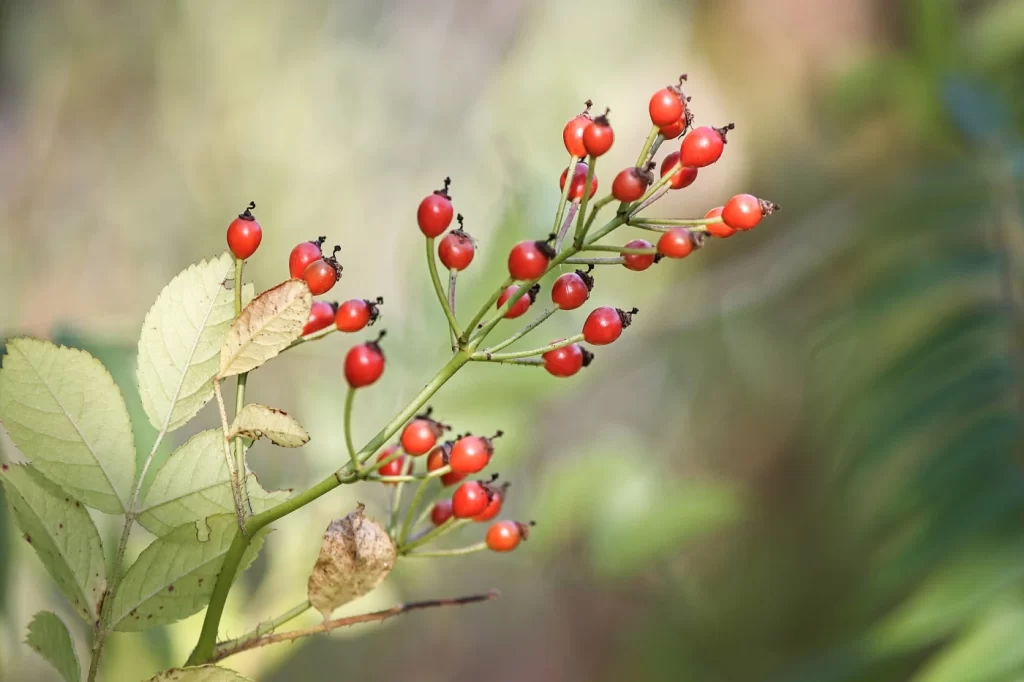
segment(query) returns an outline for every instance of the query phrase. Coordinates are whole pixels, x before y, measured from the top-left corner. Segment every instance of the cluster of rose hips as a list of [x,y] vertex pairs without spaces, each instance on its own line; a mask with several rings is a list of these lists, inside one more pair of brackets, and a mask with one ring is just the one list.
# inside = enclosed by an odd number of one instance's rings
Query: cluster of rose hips
[[[498,517],[507,496],[510,483],[496,484],[498,474],[493,474],[490,480],[464,480],[469,476],[479,473],[488,466],[494,453],[494,441],[502,436],[501,430],[489,438],[465,433],[442,443],[437,442],[450,427],[433,418],[431,408],[412,419],[402,430],[399,443],[386,447],[377,457],[379,475],[384,478],[408,475],[415,469],[416,459],[426,455],[426,472],[433,472],[448,468],[447,472],[438,477],[445,488],[457,485],[450,498],[435,503],[430,510],[430,520],[438,528],[453,519],[489,522]],[[486,536],[486,547],[497,552],[512,551],[527,535],[527,524],[513,521],[498,521],[490,527]]]
[[[702,246],[707,236],[723,239],[754,228],[779,206],[748,194],[739,194],[695,220],[651,220],[638,214],[666,193],[693,185],[700,170],[721,159],[732,125],[692,127],[693,116],[682,88],[686,75],[676,84],[657,90],[648,102],[653,128],[636,165],[621,170],[613,180],[610,195],[598,201],[587,216],[588,203],[597,190],[596,160],[610,150],[616,138],[607,111],[593,118],[590,103],[563,127],[563,142],[572,160],[559,178],[562,192],[555,229],[546,239],[520,241],[507,254],[508,282],[492,299],[505,319],[518,319],[533,306],[541,292],[540,280],[549,270],[553,261],[585,264],[589,267],[562,274],[551,285],[550,298],[557,310],[577,310],[588,301],[594,285],[594,263],[615,263],[633,271],[645,271],[663,258],[682,259]],[[402,431],[401,442],[380,452],[375,465],[381,477],[409,476],[418,456],[426,455],[427,474],[449,467],[440,477],[444,487],[460,484],[450,499],[436,504],[430,514],[435,525],[443,525],[451,519],[491,520],[499,513],[508,489],[491,481],[462,481],[486,467],[493,453],[493,439],[467,434],[439,445],[437,441],[447,428],[427,413],[414,418]],[[601,347],[617,340],[639,310],[600,306],[589,312],[577,337],[553,342],[548,346],[517,355],[475,350],[480,341],[469,336],[486,325],[468,330],[452,345],[478,359],[542,365],[553,377],[571,377],[591,363],[593,355],[575,341]],[[471,266],[477,245],[452,205],[450,177],[444,179],[443,186],[424,197],[417,207],[417,223],[427,241],[432,277],[454,333],[458,327],[453,308],[442,295],[431,248],[438,236],[437,259],[449,270],[453,287],[456,274]],[[355,333],[375,323],[383,299],[352,299],[340,304],[322,301],[314,302],[302,338],[317,338],[333,329]],[[323,252],[324,237],[296,245],[289,257],[290,277],[305,280],[314,296],[326,294],[342,276],[336,248],[328,257]],[[380,344],[384,331],[374,340],[351,347],[344,361],[344,375],[351,389],[366,387],[380,379],[386,363]],[[246,259],[256,252],[262,233],[251,212],[252,204],[228,227],[227,242],[237,258]],[[502,520],[489,529],[486,545],[497,551],[510,551],[526,536],[526,524]],[[622,224],[661,233],[656,246],[643,239],[632,239],[621,247],[592,243]],[[587,230],[600,209],[613,200],[620,202],[616,220],[587,240]],[[574,219],[578,222],[572,252],[613,251],[616,258],[568,258],[562,244]],[[654,180],[655,155],[663,142],[682,137],[681,144],[660,162],[660,180]],[[552,310],[523,332],[540,324]],[[561,215],[568,204],[569,209],[564,224]],[[498,345],[501,349],[519,336]]]

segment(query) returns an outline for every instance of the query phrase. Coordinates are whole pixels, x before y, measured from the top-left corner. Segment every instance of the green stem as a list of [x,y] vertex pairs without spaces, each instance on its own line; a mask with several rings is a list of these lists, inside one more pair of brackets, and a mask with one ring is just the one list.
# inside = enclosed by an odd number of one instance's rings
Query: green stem
[[[448,298],[449,306],[454,318],[457,319],[456,314],[456,288],[458,271],[453,269],[449,271]],[[458,348],[458,339],[459,335],[454,329],[450,329],[451,346],[452,352],[457,352]]]
[[421,481],[427,481],[439,478],[451,472],[450,464],[430,472],[426,472],[419,474],[408,474],[385,476],[368,476],[364,474],[364,480],[385,483],[403,483]]
[[591,214],[587,219],[584,227],[582,236],[578,236],[578,240],[574,240],[574,244],[578,248],[582,245],[586,233],[589,229],[602,209],[615,200],[613,195],[609,194],[596,202],[591,209]]
[[638,207],[636,210],[644,207],[646,201],[650,198],[663,187],[667,185],[677,173],[681,171],[683,167],[681,162],[677,162],[670,171],[663,175],[660,179],[650,186],[643,196],[632,205]]
[[579,218],[574,235],[574,244],[578,245],[581,244],[585,236],[586,230],[590,222],[585,220],[590,196],[590,190],[595,172],[596,162],[597,158],[591,155],[588,159],[588,170],[584,188],[583,198],[580,205]]
[[447,320],[450,329],[456,337],[460,337],[462,333],[451,307],[447,296],[442,287],[438,272],[434,251],[434,238],[426,238],[426,257],[431,281]]
[[411,552],[403,555],[407,557],[434,558],[461,556],[482,551],[487,549],[487,542],[481,542],[476,544],[456,549],[430,551],[422,552]]
[[510,359],[504,358],[496,358],[485,362],[497,364],[528,366],[542,366],[545,364],[542,358],[514,358]]
[[608,234],[615,230],[625,222],[625,216],[617,215],[615,218],[587,238],[585,242],[585,246],[592,245]]
[[558,308],[551,308],[541,313],[540,316],[517,332],[503,341],[493,346],[482,351],[484,353],[495,353],[510,345],[524,337],[531,331],[545,322],[551,316],[560,309]]
[[407,473],[412,470],[403,468],[407,472],[395,477],[378,477],[378,481],[387,478],[392,478],[396,479],[392,493],[391,506],[389,515],[388,530],[390,536],[395,539],[396,524],[406,481],[405,480]]
[[649,154],[656,140],[660,135],[660,128],[653,125],[637,159],[636,166],[637,167],[642,169],[647,162]]
[[[251,509],[247,487],[248,473],[246,463],[246,449],[242,437],[235,437],[233,441],[235,466],[239,479],[239,491],[244,510]],[[234,312],[236,320],[241,315],[242,307],[244,259],[235,258],[234,287]],[[239,414],[245,405],[245,396],[248,372],[237,375],[236,386],[235,417]]]
[[470,519],[456,519],[452,516],[444,523],[407,544],[399,547],[399,554],[404,555],[416,548],[422,546],[447,534],[452,531],[465,525],[472,522]]
[[[476,330],[477,326],[490,308],[494,305],[505,289],[512,285],[516,281],[511,277],[507,277],[492,295],[477,312],[472,319],[459,339],[461,343],[467,343]],[[518,300],[517,295],[510,298]]]
[[471,359],[475,361],[495,361],[510,360],[528,358],[541,355],[550,351],[565,347],[581,341],[585,338],[583,334],[578,334],[567,339],[560,340],[539,348],[508,353],[501,353],[497,354],[485,352],[474,353]]
[[356,388],[349,387],[344,405],[343,422],[343,426],[345,433],[345,442],[353,470],[358,473],[360,470],[360,463],[354,445],[352,430],[352,417],[354,401],[356,393]]
[[[577,165],[581,157],[571,156],[570,161],[566,173],[566,181],[563,186],[561,196],[557,207],[553,226],[550,232],[554,234],[558,232],[561,225],[568,196],[572,184],[572,179]],[[589,185],[586,185],[585,192],[589,189]]]
[[594,251],[611,252],[632,255],[651,255],[657,253],[657,249],[653,248],[638,248],[622,247],[611,245],[598,245],[588,245],[584,247],[584,251]]
[[262,636],[275,631],[282,626],[307,612],[312,607],[311,602],[307,600],[269,621],[260,624],[254,629],[240,637],[217,644],[214,655],[219,658],[226,657],[249,642]]
[[287,346],[285,350],[289,350],[297,346],[324,338],[326,336],[338,331],[337,327],[335,325],[331,325],[326,328],[299,338]]
[[594,258],[584,257],[566,259],[565,264],[592,265],[605,265],[624,264],[625,259],[621,257],[596,257]]
[[628,220],[628,225],[639,227],[659,226],[672,227],[680,226],[697,228],[705,227],[710,224],[723,222],[721,217],[698,219],[674,219],[638,218],[636,223],[632,222],[635,216],[631,216]]
[[411,525],[413,517],[430,483],[430,478],[424,478],[420,483],[410,503],[409,507],[403,520],[398,538],[398,544],[401,545],[406,541]]
[[[212,593],[199,639],[188,661],[188,665],[198,665],[210,660],[213,654],[220,622],[228,595],[251,536],[238,532],[226,554]],[[469,353],[460,351],[449,360],[406,407],[378,432],[361,450],[362,459],[368,458],[378,451],[383,444],[403,427],[450,378],[469,361]],[[305,491],[265,511],[250,517],[247,524],[250,534],[254,534],[271,523],[301,508],[341,485],[358,480],[358,473],[349,464]]]
[[369,479],[370,475],[375,472],[394,461],[404,456],[404,452],[401,448],[396,447],[395,451],[389,455],[361,469],[361,476],[365,479]]

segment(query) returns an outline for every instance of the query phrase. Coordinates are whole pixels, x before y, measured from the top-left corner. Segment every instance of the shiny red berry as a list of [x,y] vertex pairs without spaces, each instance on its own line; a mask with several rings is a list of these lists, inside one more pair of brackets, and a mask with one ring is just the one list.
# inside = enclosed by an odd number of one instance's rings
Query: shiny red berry
[[[653,252],[649,254],[635,254],[627,253],[623,254],[624,266],[628,269],[635,271],[642,271],[648,269],[655,262],[656,256]],[[653,245],[645,240],[637,239],[627,243],[625,247],[629,249],[653,249]]]
[[[681,189],[689,186],[696,180],[698,172],[698,168],[688,167],[684,167],[669,179],[668,185],[670,189]],[[679,161],[680,156],[679,152],[673,152],[666,156],[661,165],[660,172],[662,178],[673,170]]]
[[489,549],[496,552],[511,552],[523,541],[528,538],[528,525],[514,521],[504,520],[495,523],[489,528],[486,537],[486,544]]
[[607,117],[608,111],[606,110],[605,114],[594,119],[592,124],[584,129],[583,138],[583,143],[587,153],[591,156],[598,157],[608,152],[614,141],[614,132]]
[[448,462],[454,472],[465,474],[471,474],[479,472],[487,466],[494,451],[493,439],[501,436],[503,432],[499,431],[491,438],[467,435],[460,438],[455,442],[449,454]]
[[634,202],[643,196],[651,182],[650,174],[646,170],[634,167],[629,167],[619,172],[613,181],[612,194],[617,201],[624,202]]
[[586,271],[578,270],[559,276],[552,285],[551,294],[552,301],[562,310],[571,310],[581,307],[588,299],[594,283],[593,277],[589,273],[593,266]]
[[455,518],[464,519],[469,519],[484,512],[489,504],[491,492],[486,483],[475,481],[468,481],[461,484],[454,492],[452,498],[452,510]]
[[666,126],[662,126],[659,131],[663,138],[667,140],[677,138],[683,133],[686,128],[686,123],[682,118]]
[[357,332],[368,326],[372,326],[377,320],[380,314],[378,306],[383,305],[383,298],[379,297],[374,301],[363,299],[351,299],[339,305],[335,318],[335,324],[339,331],[350,333]]
[[512,278],[516,280],[531,280],[540,278],[547,270],[550,259],[556,255],[550,244],[544,241],[522,241],[515,245],[510,252],[508,259],[508,269]]
[[[706,230],[709,235],[719,238],[728,238],[735,234],[737,230],[721,221],[706,224]],[[704,219],[721,218],[724,207],[719,206],[707,212]]]
[[351,388],[359,388],[371,385],[379,379],[385,369],[385,357],[379,344],[385,333],[382,331],[376,340],[354,346],[347,354],[344,363],[344,375]]
[[657,247],[659,253],[666,257],[676,259],[684,258],[700,246],[702,235],[691,232],[684,228],[678,227],[667,231],[660,237]]
[[[684,118],[685,112],[684,95],[678,87],[673,86],[660,89],[652,95],[649,105],[649,112],[652,123],[660,127],[669,126]],[[680,83],[686,78],[682,76]]]
[[548,373],[556,377],[569,377],[574,375],[583,367],[588,366],[593,359],[593,355],[578,344],[574,344],[546,352],[542,356],[544,366]]
[[236,258],[243,260],[253,255],[260,245],[262,238],[262,231],[261,227],[250,211],[255,208],[255,202],[250,202],[246,210],[231,222],[228,227],[226,237],[228,246]]
[[494,519],[500,512],[507,496],[507,492],[510,484],[506,482],[497,488],[492,487],[490,500],[487,506],[483,512],[473,517],[473,521],[478,522],[485,522]]
[[[447,442],[434,448],[427,456],[427,468],[428,472],[432,472],[447,466],[448,462],[448,456],[451,450],[452,442]],[[442,485],[447,487],[460,482],[466,477],[466,474],[459,473],[452,471],[440,477]]]
[[311,307],[308,320],[302,331],[303,336],[322,330],[334,324],[336,312],[338,308],[337,303],[322,301],[314,301]]
[[435,445],[437,440],[447,427],[430,417],[430,409],[426,413],[419,415],[404,428],[401,437],[402,448],[410,455],[417,456],[428,453]]
[[450,178],[445,177],[443,188],[435,191],[423,199],[419,205],[417,212],[417,222],[424,235],[429,238],[435,238],[444,232],[450,224],[454,215],[454,211],[448,190],[451,183]]
[[637,308],[627,311],[606,306],[602,306],[592,311],[583,325],[584,340],[593,345],[607,345],[618,339],[624,329],[632,323],[632,316],[638,312]]
[[733,197],[725,204],[721,216],[726,225],[737,230],[750,230],[757,226],[765,215],[769,215],[778,208],[777,204],[760,199],[749,194],[741,194]]
[[[578,163],[575,168],[571,184],[567,196],[568,200],[573,201],[578,201],[582,200],[588,171],[588,167],[586,163]],[[596,174],[591,178],[590,189],[590,197],[593,197],[598,187],[598,179]],[[560,189],[564,189],[568,171],[567,167],[563,172],[560,178]]]
[[581,158],[587,155],[583,140],[585,130],[591,125],[592,121],[589,112],[592,103],[588,100],[584,111],[567,122],[563,130],[563,141],[566,148],[570,155],[577,158]]
[[335,255],[340,251],[340,247],[335,246],[332,256],[323,257],[309,264],[302,275],[313,295],[322,295],[328,292],[341,277],[342,268]]
[[[405,462],[405,456],[403,455],[396,458],[378,469],[377,473],[381,476],[398,476],[404,474]],[[382,462],[395,454],[398,450],[398,446],[390,446],[381,452],[377,458],[377,462]],[[395,485],[392,481],[386,484]]]
[[449,500],[441,500],[435,504],[431,511],[431,522],[436,526],[440,526],[450,519],[453,515],[452,502]]
[[322,247],[327,237],[321,236],[315,241],[308,241],[300,243],[293,248],[289,257],[289,271],[291,279],[301,279],[307,267],[313,262],[322,258]]
[[449,233],[443,238],[438,246],[438,255],[443,265],[450,270],[461,271],[467,268],[471,263],[475,255],[475,247],[473,239],[462,230],[460,221],[460,228]]
[[[522,295],[509,309],[504,316],[505,319],[514,319],[521,316],[529,309],[540,290],[540,284],[535,284],[527,293]],[[502,292],[497,301],[496,306],[499,309],[514,295],[520,290],[520,285],[511,285]]]
[[680,152],[682,161],[684,166],[699,168],[708,166],[716,162],[721,156],[727,141],[726,134],[736,126],[731,123],[722,128],[716,128],[704,126],[693,129],[683,140]]

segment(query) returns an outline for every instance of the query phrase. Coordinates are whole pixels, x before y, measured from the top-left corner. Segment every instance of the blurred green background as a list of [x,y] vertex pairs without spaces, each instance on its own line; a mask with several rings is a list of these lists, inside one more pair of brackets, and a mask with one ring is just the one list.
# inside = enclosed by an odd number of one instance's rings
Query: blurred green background
[[[698,123],[737,122],[723,161],[652,209],[660,217],[694,217],[742,190],[771,198],[785,208],[756,230],[645,272],[601,270],[593,300],[643,310],[628,333],[571,382],[516,367],[470,366],[432,404],[462,431],[506,430],[494,468],[514,481],[509,514],[540,522],[528,544],[512,555],[400,564],[379,591],[345,609],[356,613],[410,600],[502,589],[498,603],[422,613],[229,659],[228,664],[260,682],[335,679],[785,682],[853,681],[990,682],[1024,680],[1024,482],[1021,465],[1024,346],[1024,0],[563,0],[422,0],[168,3],[0,1],[0,338],[27,333],[86,348],[105,361],[137,410],[132,351],[142,318],[164,283],[188,264],[222,250],[225,223],[253,198],[266,236],[248,271],[263,289],[283,279],[290,246],[322,234],[343,245],[344,278],[330,298],[384,296],[390,370],[357,404],[356,440],[368,438],[441,365],[445,352],[443,320],[430,293],[413,213],[420,197],[446,175],[482,253],[460,286],[460,310],[479,303],[500,279],[509,243],[548,231],[565,154],[559,131],[587,97],[612,108],[618,143],[597,169],[603,185],[633,160],[648,129],[647,98],[686,70]],[[350,340],[333,337],[275,361],[249,381],[251,398],[295,413],[314,436],[300,452],[255,446],[251,460],[266,487],[304,487],[342,463],[340,362]],[[302,600],[325,523],[362,501],[381,516],[387,493],[365,486],[338,491],[278,524],[261,557],[233,592],[221,634],[234,635]],[[30,615],[43,606],[70,614],[29,548],[6,518],[0,520],[0,680],[57,679],[21,642]],[[200,615],[170,628],[113,639],[104,679],[138,680],[184,659],[199,629]],[[578,329],[583,311],[550,321],[550,337]],[[216,422],[208,407],[174,442]],[[143,418],[135,421],[141,450],[153,439]],[[0,440],[0,458],[18,459],[8,440]],[[478,527],[451,542],[477,541]]]

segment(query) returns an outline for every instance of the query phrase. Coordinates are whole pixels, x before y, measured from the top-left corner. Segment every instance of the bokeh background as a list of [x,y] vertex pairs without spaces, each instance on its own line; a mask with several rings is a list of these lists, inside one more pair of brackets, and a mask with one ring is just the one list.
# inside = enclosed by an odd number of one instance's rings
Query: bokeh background
[[[469,367],[432,402],[459,430],[506,431],[494,468],[513,481],[510,515],[540,522],[528,544],[512,555],[401,563],[377,593],[345,608],[356,613],[410,600],[502,589],[498,603],[427,612],[239,656],[227,663],[260,682],[336,679],[785,682],[994,682],[1024,679],[1024,485],[1021,444],[1024,353],[1024,0],[563,0],[424,0],[159,3],[1,0],[0,5],[0,338],[29,333],[85,348],[105,361],[138,413],[132,355],[141,319],[164,283],[186,265],[222,250],[225,223],[253,198],[266,236],[248,271],[262,288],[282,280],[292,244],[324,234],[343,246],[344,278],[330,298],[384,296],[390,370],[357,406],[356,439],[370,437],[445,359],[444,321],[431,297],[413,213],[421,196],[451,174],[455,201],[482,250],[460,289],[460,310],[480,303],[503,276],[503,252],[518,239],[548,231],[565,154],[558,134],[586,98],[612,108],[618,143],[597,170],[603,184],[634,159],[647,130],[646,99],[685,70],[698,123],[737,122],[722,162],[652,209],[662,217],[696,217],[741,190],[769,197],[785,208],[757,229],[642,274],[602,269],[593,300],[642,308],[635,326],[570,382],[516,367]],[[293,412],[314,436],[300,452],[254,447],[251,461],[267,488],[307,486],[343,462],[340,361],[350,341],[332,337],[274,361],[250,380],[250,397]],[[301,601],[324,525],[362,500],[383,515],[387,492],[365,486],[335,492],[278,524],[261,557],[234,590],[222,634],[235,635]],[[21,641],[30,615],[43,606],[70,613],[8,518],[0,517],[0,680],[58,679]],[[198,631],[201,615],[168,628],[113,639],[104,679],[136,681],[183,660]],[[577,330],[584,312],[553,318],[551,336]],[[174,443],[215,422],[209,407]],[[144,453],[154,437],[140,417],[135,435]],[[0,459],[18,459],[9,440],[0,440]],[[452,543],[474,542],[482,529],[470,529]]]

